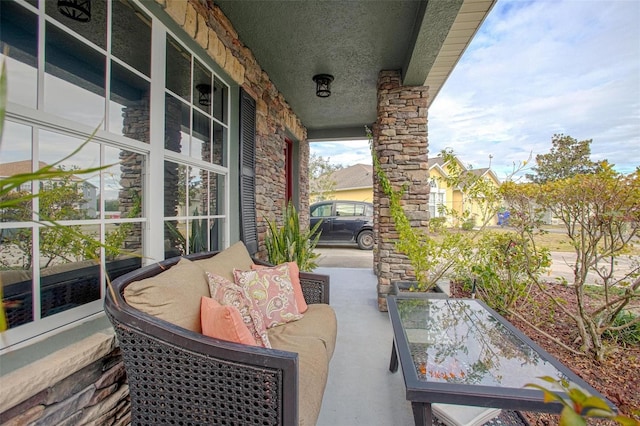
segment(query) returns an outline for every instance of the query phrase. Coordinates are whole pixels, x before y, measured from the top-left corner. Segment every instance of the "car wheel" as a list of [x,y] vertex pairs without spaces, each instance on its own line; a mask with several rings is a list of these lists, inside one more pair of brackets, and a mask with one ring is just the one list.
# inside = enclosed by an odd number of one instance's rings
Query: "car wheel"
[[374,245],[373,231],[369,230],[365,230],[360,233],[357,238],[357,243],[359,248],[363,250],[372,250]]

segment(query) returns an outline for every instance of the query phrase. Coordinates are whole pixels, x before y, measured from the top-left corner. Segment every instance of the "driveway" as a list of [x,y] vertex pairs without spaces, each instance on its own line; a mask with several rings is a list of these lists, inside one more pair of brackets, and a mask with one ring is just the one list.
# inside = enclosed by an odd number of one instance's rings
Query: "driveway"
[[316,248],[315,252],[319,253],[320,257],[316,261],[319,267],[359,268],[364,268],[373,269],[373,250],[361,250],[357,248],[347,247],[323,247],[321,248]]

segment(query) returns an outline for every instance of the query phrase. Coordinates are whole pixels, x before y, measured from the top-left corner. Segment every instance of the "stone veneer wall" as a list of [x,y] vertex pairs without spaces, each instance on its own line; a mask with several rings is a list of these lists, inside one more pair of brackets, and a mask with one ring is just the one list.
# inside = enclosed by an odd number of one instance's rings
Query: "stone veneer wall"
[[[427,117],[428,87],[402,87],[399,71],[383,71],[379,74],[378,85],[378,117],[373,129],[373,147],[380,161],[381,166],[396,191],[406,184],[407,188],[403,201],[403,207],[413,227],[427,229],[429,217],[429,176],[427,160]],[[374,253],[374,265],[377,265],[378,287],[378,306],[381,311],[386,311],[386,296],[390,292],[392,281],[416,279],[407,257],[396,250],[395,243],[398,237],[389,209],[389,200],[382,192],[377,178],[374,173],[374,232],[378,246]]]
[[304,224],[308,223],[309,198],[308,167],[309,149],[306,130],[283,97],[257,62],[252,52],[243,44],[233,26],[220,9],[212,0],[156,0],[174,21],[180,25],[238,85],[242,86],[256,101],[256,150],[259,154],[256,159],[256,190],[257,226],[259,242],[259,257],[265,258],[266,253],[264,240],[267,230],[266,219],[281,219],[281,213],[286,203],[285,158],[285,136],[299,143],[299,204],[300,223]]
[[[122,362],[113,332],[98,333],[8,375],[3,376],[0,388],[0,425],[60,425],[87,424],[120,426],[130,423],[130,406],[128,388]],[[284,170],[285,160],[285,135],[299,143],[299,177],[300,223],[308,223],[308,199],[309,191],[307,170],[309,154],[306,130],[248,49],[239,39],[231,24],[218,7],[209,0],[156,0],[165,10],[214,60],[236,83],[244,88],[257,101],[257,121],[256,152],[260,152],[256,166],[256,196],[260,254],[264,255],[265,218],[279,218],[286,199]]]
[[123,363],[112,329],[102,333],[98,333],[11,373],[1,378],[2,384],[0,391],[0,423],[4,426],[31,425],[56,425],[60,426],[85,424],[119,426],[130,424],[130,400]]

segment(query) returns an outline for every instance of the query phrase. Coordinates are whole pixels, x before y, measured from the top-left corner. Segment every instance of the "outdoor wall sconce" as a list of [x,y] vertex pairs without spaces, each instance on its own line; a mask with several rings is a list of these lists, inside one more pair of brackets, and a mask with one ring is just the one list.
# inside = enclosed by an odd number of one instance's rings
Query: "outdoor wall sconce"
[[199,84],[195,86],[199,93],[199,99],[198,101],[201,106],[211,106],[211,85],[207,84]]
[[58,0],[57,5],[59,12],[63,15],[71,19],[81,22],[89,22],[91,19],[91,0]]
[[326,74],[320,74],[313,76],[313,80],[316,84],[316,94],[318,97],[325,98],[331,95],[330,85],[334,78],[332,75]]

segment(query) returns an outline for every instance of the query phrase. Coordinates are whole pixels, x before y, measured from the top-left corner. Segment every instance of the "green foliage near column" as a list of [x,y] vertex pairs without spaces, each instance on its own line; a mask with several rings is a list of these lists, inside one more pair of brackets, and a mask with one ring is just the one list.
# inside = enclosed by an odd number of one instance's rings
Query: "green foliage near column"
[[317,231],[322,222],[318,222],[312,229],[302,232],[299,221],[299,216],[293,204],[288,202],[282,217],[282,226],[280,226],[274,221],[267,220],[268,232],[265,241],[269,262],[275,265],[292,261],[297,263],[300,271],[311,271],[317,267],[315,261],[320,255],[314,251],[320,235]]

